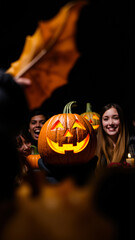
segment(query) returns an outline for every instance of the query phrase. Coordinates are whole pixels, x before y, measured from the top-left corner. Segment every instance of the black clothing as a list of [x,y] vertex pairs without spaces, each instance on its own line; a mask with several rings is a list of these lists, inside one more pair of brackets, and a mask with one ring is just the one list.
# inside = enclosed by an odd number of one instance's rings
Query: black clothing
[[129,134],[129,138],[128,151],[131,155],[131,157],[135,157],[135,127],[132,127],[132,129],[130,129]]
[[13,78],[10,74],[6,74],[4,71],[0,70],[0,128],[8,129],[7,130],[9,135],[10,132],[13,135],[17,134],[16,133],[24,123],[25,123],[28,116],[29,111],[28,108],[23,89],[20,85],[15,82]]
[[0,70],[0,142],[1,162],[0,169],[1,167],[0,180],[0,191],[1,189],[0,199],[7,198],[8,200],[10,195],[11,196],[13,192],[15,178],[19,171],[19,166],[18,153],[16,147],[15,141],[16,135],[19,130],[23,124],[24,124],[27,117],[28,112],[28,108],[26,100],[23,91],[22,87],[16,83],[11,75],[4,73],[4,71]]
[[82,185],[86,183],[90,180],[91,176],[93,175],[96,167],[97,162],[97,158],[96,156],[87,163],[78,164],[72,165],[53,165],[45,164],[41,158],[38,161],[39,168],[44,171],[45,171],[45,176],[49,183],[56,183],[60,182],[60,181],[70,177],[73,178],[77,185]]

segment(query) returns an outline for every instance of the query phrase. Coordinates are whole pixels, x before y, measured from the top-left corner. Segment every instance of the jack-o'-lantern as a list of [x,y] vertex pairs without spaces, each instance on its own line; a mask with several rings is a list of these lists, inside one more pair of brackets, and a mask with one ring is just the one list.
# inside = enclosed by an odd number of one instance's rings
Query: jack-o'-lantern
[[71,106],[76,102],[69,102],[65,107],[62,114],[55,115],[46,121],[41,130],[39,135],[38,142],[38,150],[41,157],[44,162],[50,164],[60,164],[64,165],[68,164],[85,163],[94,157],[95,152],[96,148],[96,135],[94,130],[89,122],[83,117],[77,114],[71,112]]
[[28,162],[31,168],[39,168],[38,163],[38,161],[41,157],[37,150],[37,147],[33,145],[31,146],[32,150],[32,153],[26,157],[27,162]]
[[82,113],[81,116],[85,117],[90,123],[94,129],[96,132],[98,128],[100,123],[100,115],[98,113],[94,112],[92,112],[91,105],[90,103],[86,103],[86,112]]

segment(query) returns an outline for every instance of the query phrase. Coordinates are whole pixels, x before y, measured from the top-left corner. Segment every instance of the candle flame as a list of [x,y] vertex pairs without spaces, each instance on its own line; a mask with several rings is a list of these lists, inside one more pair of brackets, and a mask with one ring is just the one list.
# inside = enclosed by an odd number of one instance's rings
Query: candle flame
[[131,154],[129,152],[128,154],[128,158],[131,158]]

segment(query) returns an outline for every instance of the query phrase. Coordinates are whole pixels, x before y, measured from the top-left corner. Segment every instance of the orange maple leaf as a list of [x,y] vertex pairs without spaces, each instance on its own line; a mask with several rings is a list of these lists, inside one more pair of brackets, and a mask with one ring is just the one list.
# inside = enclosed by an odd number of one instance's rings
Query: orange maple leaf
[[23,50],[18,61],[13,62],[7,72],[16,77],[25,77],[31,79],[32,83],[29,88],[24,89],[29,108],[32,109],[38,107],[48,98],[49,98],[54,90],[68,83],[68,75],[70,71],[81,54],[77,50],[75,37],[76,35],[77,21],[79,17],[79,13],[81,9],[86,3],[85,1],[81,1],[77,2],[70,2],[60,9],[60,10],[56,16],[50,20],[46,21],[40,21],[36,30],[32,36],[27,36],[26,39]]

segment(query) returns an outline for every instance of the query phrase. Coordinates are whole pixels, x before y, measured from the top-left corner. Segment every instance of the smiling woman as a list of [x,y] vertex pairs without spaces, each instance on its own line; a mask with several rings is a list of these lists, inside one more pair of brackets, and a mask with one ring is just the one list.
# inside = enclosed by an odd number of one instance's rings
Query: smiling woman
[[112,107],[105,112],[102,117],[102,122],[103,128],[105,132],[112,140],[114,145],[115,145],[117,140],[120,129],[120,120],[118,112],[116,108],[112,106]]
[[98,130],[97,139],[97,148],[98,164],[97,162],[98,167],[104,167],[108,165],[112,162],[116,163],[119,162],[123,163],[126,159],[126,155],[128,142],[128,137],[126,125],[124,119],[122,108],[117,104],[113,103],[104,106],[101,111],[100,116],[100,125]]

